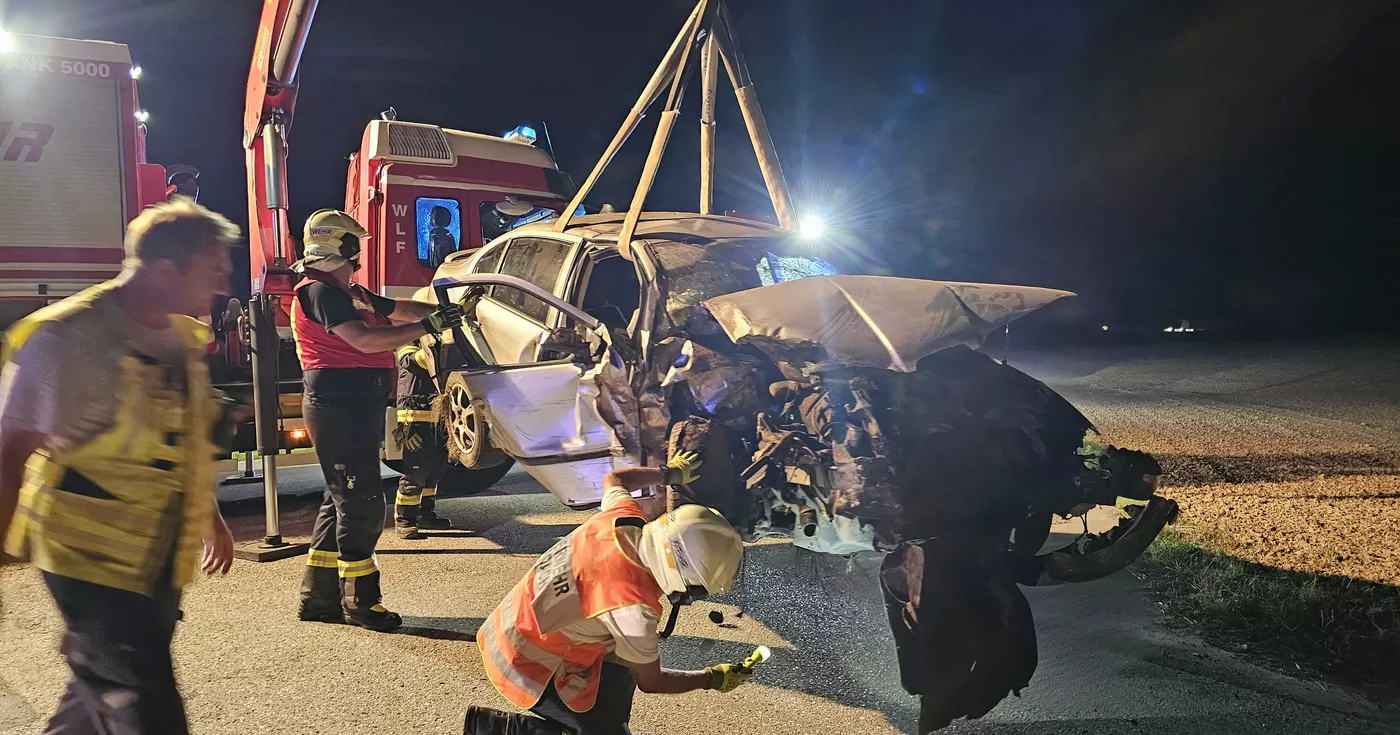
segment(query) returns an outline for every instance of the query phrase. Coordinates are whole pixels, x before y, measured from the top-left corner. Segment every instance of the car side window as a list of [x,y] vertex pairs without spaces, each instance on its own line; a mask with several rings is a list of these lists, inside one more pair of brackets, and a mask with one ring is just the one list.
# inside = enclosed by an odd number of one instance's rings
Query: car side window
[[[571,246],[567,242],[551,239],[526,237],[511,241],[501,262],[500,273],[521,278],[552,293]],[[497,285],[492,289],[492,298],[516,309],[541,323],[546,322],[550,308],[546,303],[520,290]]]
[[500,262],[501,256],[505,249],[504,244],[490,249],[481,255],[473,267],[473,273],[486,274],[495,273]]

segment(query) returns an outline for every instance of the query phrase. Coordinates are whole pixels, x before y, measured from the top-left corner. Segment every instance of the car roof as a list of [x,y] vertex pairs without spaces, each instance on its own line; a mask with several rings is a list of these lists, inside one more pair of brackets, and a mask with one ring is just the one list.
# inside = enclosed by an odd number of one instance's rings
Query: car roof
[[[743,218],[676,212],[642,213],[634,235],[640,238],[678,235],[711,239],[782,236],[788,232],[775,225]],[[616,240],[626,216],[625,211],[572,217],[565,232],[593,240]],[[528,224],[513,230],[511,234],[551,231],[554,222],[540,222]]]

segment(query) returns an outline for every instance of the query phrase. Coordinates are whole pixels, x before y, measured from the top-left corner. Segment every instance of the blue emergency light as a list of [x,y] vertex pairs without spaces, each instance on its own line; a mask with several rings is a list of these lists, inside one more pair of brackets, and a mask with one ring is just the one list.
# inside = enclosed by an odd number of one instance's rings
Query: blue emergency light
[[514,142],[521,142],[532,145],[536,142],[537,136],[535,129],[531,126],[521,125],[505,133],[502,137],[506,140]]

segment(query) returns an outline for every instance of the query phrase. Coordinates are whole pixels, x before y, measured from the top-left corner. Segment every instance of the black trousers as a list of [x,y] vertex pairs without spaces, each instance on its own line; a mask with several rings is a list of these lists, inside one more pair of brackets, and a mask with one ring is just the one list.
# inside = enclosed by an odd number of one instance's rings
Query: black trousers
[[492,711],[474,723],[469,717],[465,730],[466,735],[630,735],[629,722],[636,686],[631,671],[621,664],[605,662],[602,667],[597,698],[594,707],[586,712],[574,712],[561,699],[551,681],[541,699],[531,710],[538,718],[523,714]]
[[404,450],[402,460],[403,474],[399,482],[396,501],[396,518],[411,523],[417,520],[419,513],[431,514],[435,511],[436,490],[446,468],[447,456],[440,429],[436,424],[425,422],[416,422],[409,425],[412,432],[422,442],[417,450]]
[[[302,413],[319,459],[326,485],[324,499],[314,524],[307,570],[302,589],[302,599],[332,604],[337,598],[346,609],[366,609],[381,602],[380,575],[373,554],[384,525],[385,507],[380,474],[380,448],[392,374],[391,370],[307,370]],[[330,555],[336,556],[336,566],[330,566]]]
[[44,731],[48,735],[188,735],[188,726],[183,702],[175,680],[170,648],[179,615],[180,592],[171,587],[168,569],[152,597],[48,573],[42,576],[65,621],[66,629],[61,645],[72,674],[57,709]]

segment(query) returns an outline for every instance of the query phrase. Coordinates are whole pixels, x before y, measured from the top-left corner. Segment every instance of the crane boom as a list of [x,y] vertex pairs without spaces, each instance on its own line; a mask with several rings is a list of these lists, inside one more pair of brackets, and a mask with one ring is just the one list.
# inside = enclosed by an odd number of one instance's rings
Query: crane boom
[[284,543],[280,533],[275,459],[280,450],[280,423],[278,361],[281,343],[278,327],[282,299],[293,294],[295,276],[288,267],[293,257],[287,222],[288,206],[286,174],[287,138],[294,112],[297,91],[296,74],[319,0],[265,0],[255,43],[246,91],[243,131],[248,188],[251,295],[246,316],[252,343],[252,370],[257,450],[262,458],[267,532],[261,546],[245,551],[247,559],[270,560],[301,552],[305,545]]
[[293,117],[297,92],[296,77],[305,44],[319,0],[266,0],[256,38],[246,91],[243,134],[248,183],[252,292],[255,297],[263,293],[281,296],[291,293],[292,281],[285,267],[292,260],[287,221],[288,202],[286,180],[287,137]]

